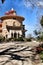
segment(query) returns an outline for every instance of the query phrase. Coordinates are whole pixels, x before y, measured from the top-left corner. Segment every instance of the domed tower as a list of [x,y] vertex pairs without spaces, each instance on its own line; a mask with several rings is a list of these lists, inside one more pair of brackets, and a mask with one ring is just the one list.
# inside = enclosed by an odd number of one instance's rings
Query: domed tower
[[11,10],[6,12],[5,14],[6,15],[1,17],[2,23],[2,34],[4,37],[11,38],[12,37],[17,38],[22,36],[25,37],[25,30],[26,32],[25,27],[23,24],[24,18],[25,17],[17,16],[16,11],[14,11],[13,7]]

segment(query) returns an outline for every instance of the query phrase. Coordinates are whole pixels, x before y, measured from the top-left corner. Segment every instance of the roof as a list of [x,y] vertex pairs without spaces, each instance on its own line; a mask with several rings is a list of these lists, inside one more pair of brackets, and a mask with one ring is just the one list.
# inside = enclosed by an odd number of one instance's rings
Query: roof
[[5,15],[9,15],[15,13],[13,12],[17,13],[16,12],[13,8],[9,11],[5,12]]
[[1,19],[1,20],[10,19],[15,19],[20,21],[21,23],[25,18],[21,16],[11,15],[4,15],[6,16],[2,16]]
[[[15,15],[16,14],[16,11],[12,8],[11,10],[6,12],[4,16],[0,17],[1,20],[10,19],[15,19],[21,22],[24,20],[24,17]],[[15,14],[14,13],[15,11]]]

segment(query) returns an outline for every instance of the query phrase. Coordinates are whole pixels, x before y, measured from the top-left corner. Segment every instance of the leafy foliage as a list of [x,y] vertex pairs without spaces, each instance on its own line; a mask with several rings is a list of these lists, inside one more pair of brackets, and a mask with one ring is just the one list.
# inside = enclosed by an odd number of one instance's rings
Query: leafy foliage
[[11,41],[11,39],[13,38],[9,38],[4,40],[7,42]]
[[26,40],[30,42],[31,42],[31,38],[27,38]]
[[18,37],[20,38],[14,38],[14,41],[24,41],[22,37]]
[[43,15],[40,22],[40,23],[43,28]]
[[36,36],[37,41],[43,41],[43,32],[41,31],[39,31],[35,30],[34,32]]
[[34,31],[35,35],[39,35],[38,34],[37,30]]
[[1,34],[0,37],[0,42],[3,42],[5,39]]

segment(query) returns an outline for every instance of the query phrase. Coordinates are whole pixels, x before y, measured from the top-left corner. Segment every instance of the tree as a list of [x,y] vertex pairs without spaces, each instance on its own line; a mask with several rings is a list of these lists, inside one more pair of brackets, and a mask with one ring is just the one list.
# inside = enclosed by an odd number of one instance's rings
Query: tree
[[43,32],[42,31],[38,31],[38,33],[36,29],[34,32],[36,36],[36,38],[37,40],[42,42],[43,40]]
[[39,35],[38,34],[37,30],[34,30],[35,35]]
[[2,35],[0,35],[0,42],[4,42],[5,40],[4,36]]
[[[43,30],[41,30],[37,32],[37,30],[34,31],[35,35],[37,35],[37,39],[41,41],[43,41]],[[42,15],[40,22],[42,29],[43,27],[43,17]]]
[[40,22],[40,23],[43,28],[43,15]]

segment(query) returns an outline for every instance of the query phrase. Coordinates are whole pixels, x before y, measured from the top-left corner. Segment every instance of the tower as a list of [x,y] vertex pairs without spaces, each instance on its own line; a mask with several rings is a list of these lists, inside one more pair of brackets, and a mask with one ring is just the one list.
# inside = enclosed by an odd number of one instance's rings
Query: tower
[[17,38],[23,36],[21,37],[25,37],[25,31],[26,33],[25,26],[23,24],[23,20],[24,22],[25,18],[21,16],[18,16],[16,12],[13,8],[9,11],[5,12],[5,15],[0,18],[2,21],[2,31],[1,31],[3,36],[6,38],[6,37],[9,38],[13,37],[14,39],[14,37]]

